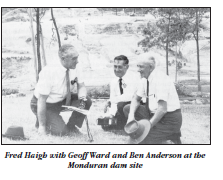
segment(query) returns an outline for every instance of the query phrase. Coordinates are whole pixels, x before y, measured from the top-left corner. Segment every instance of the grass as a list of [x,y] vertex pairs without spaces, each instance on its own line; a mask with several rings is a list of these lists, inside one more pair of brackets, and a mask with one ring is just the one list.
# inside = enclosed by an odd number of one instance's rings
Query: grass
[[[198,86],[196,85],[186,85],[186,86],[190,91],[194,92],[198,92]],[[210,93],[210,85],[201,85],[201,91],[206,93]]]
[[[197,85],[198,84],[198,80],[194,79],[188,79],[184,80],[181,80],[177,82],[182,83],[185,85]],[[206,80],[201,80],[200,83],[202,85],[210,85],[210,81]]]
[[185,144],[206,144],[210,143],[210,105],[182,105],[183,122],[182,127],[182,142]]
[[[103,111],[104,100],[95,100],[92,105],[89,116],[88,117],[90,129],[94,139],[94,141],[90,143],[88,140],[87,131],[85,123],[81,129],[82,135],[77,136],[74,134],[67,136],[61,137],[49,135],[44,136],[38,135],[37,131],[34,126],[35,122],[35,117],[31,111],[29,103],[32,95],[30,94],[25,97],[11,98],[2,98],[2,133],[6,133],[5,132],[9,126],[14,125],[22,126],[24,129],[25,136],[29,138],[29,140],[23,141],[16,141],[5,138],[2,138],[2,143],[5,144],[126,144],[128,137],[124,132],[120,131],[106,132],[102,130],[100,126],[96,125],[96,120]],[[210,105],[182,105],[183,118],[182,133],[182,144],[210,144]]]

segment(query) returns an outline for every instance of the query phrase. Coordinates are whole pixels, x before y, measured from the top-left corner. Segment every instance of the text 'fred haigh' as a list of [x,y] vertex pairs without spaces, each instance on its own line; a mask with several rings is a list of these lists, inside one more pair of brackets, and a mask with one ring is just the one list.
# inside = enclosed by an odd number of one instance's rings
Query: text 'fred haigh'
[[[123,154],[111,154],[111,152],[109,152],[106,154],[100,154],[96,152],[86,152],[79,154],[73,153],[75,152],[70,152],[67,154],[63,152],[58,152],[54,154],[49,154],[49,155],[45,152],[41,153],[37,152],[38,153],[26,152],[21,152],[17,154],[9,153],[11,152],[6,152],[5,154],[5,158],[36,158],[37,160],[41,160],[44,158],[70,158],[75,159],[86,160],[88,157],[93,159],[94,158],[139,158],[192,158],[192,155],[193,153],[183,155],[181,154],[167,154],[160,152],[156,154],[149,152],[146,154],[138,154],[134,152],[126,152]],[[207,154],[202,154],[199,152],[196,153],[195,152],[193,158],[205,158],[205,155]]]

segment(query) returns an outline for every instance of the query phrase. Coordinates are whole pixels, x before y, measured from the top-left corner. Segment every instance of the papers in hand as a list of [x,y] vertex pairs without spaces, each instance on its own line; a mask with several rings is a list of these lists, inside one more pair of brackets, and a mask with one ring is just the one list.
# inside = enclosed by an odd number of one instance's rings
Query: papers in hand
[[63,106],[65,105],[61,106],[64,107],[71,111],[76,111],[85,115],[88,115],[89,111],[89,110],[82,109],[71,106]]
[[154,96],[155,98],[155,94],[152,94],[148,96],[144,96],[147,98],[150,98],[150,96]]

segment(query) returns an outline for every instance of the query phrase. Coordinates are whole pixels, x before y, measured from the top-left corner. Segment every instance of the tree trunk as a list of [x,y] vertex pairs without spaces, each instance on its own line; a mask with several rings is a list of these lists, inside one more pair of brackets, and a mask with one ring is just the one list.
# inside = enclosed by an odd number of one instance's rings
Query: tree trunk
[[166,74],[169,75],[168,70],[168,55],[169,41],[169,33],[170,19],[170,15],[168,19],[169,21],[167,30],[167,34],[166,47]]
[[46,66],[46,59],[44,45],[43,33],[42,28],[40,23],[40,36],[41,40],[40,38],[41,42],[41,46],[43,58],[41,59],[43,59],[42,62],[42,67]]
[[34,60],[34,66],[36,77],[36,83],[38,81],[38,77],[37,64],[36,54],[35,41],[34,33],[33,26],[32,10],[32,8],[29,8],[30,22],[31,27],[32,41],[33,48]]
[[198,11],[196,8],[196,40],[197,54],[197,69],[198,83],[198,91],[201,92],[200,76],[200,66],[199,51],[199,31],[198,33],[199,29],[199,20],[198,15]]
[[176,61],[175,59],[176,63],[175,61],[176,65],[176,69],[175,78],[175,83],[177,83],[177,70],[178,72],[177,65],[178,67],[177,58],[177,43],[176,45],[176,52],[175,57]]
[[58,41],[59,49],[61,46],[61,44],[60,37],[56,23],[55,19],[53,15],[53,8],[51,8],[51,14],[54,25],[56,30]]
[[39,16],[39,8],[37,8],[36,18],[37,28],[37,53],[38,67],[38,75],[40,73],[41,69],[41,63],[40,48],[40,31]]
[[168,70],[168,40],[166,43],[166,74],[169,75]]

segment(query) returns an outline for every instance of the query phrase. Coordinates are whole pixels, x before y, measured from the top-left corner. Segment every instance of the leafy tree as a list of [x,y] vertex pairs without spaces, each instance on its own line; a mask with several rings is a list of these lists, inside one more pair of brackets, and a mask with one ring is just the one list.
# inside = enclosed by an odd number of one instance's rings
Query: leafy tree
[[149,46],[147,47],[159,46],[163,47],[163,44],[165,44],[166,56],[166,73],[168,76],[168,56],[169,46],[174,46],[171,44],[171,26],[175,17],[176,11],[177,13],[177,8],[151,8],[144,11],[146,12],[150,12],[157,20],[156,25],[153,27],[150,26],[150,24],[147,24],[147,29],[144,30],[144,35],[147,35],[145,39],[144,44],[146,43]]
[[53,8],[51,8],[51,16],[56,30],[58,42],[59,48],[61,47],[61,44],[59,32],[57,26],[56,21],[53,14]]
[[184,15],[184,19],[187,23],[187,27],[186,27],[192,35],[190,38],[194,38],[195,42],[196,42],[197,56],[197,69],[198,87],[198,91],[201,92],[200,73],[200,55],[199,40],[207,37],[202,37],[200,33],[202,29],[203,30],[209,30],[209,28],[202,24],[202,21],[207,18],[209,18],[209,14],[208,16],[207,13],[210,12],[210,8],[181,8]]
[[175,10],[177,10],[174,17],[173,16],[173,21],[170,27],[170,29],[169,36],[171,40],[171,44],[175,46],[176,50],[175,52],[176,62],[176,69],[175,78],[175,82],[177,82],[177,72],[181,64],[181,62],[177,62],[178,53],[181,59],[182,57],[181,48],[182,46],[185,41],[191,39],[191,30],[187,16],[187,12],[185,8],[178,8]]
[[[208,27],[206,27],[201,23],[203,18],[210,18],[205,14],[210,11],[210,8],[151,8],[147,9],[145,8],[144,12],[149,12],[157,19],[156,24],[148,23],[146,27],[143,32],[145,39],[138,43],[144,46],[150,48],[154,46],[163,47],[166,51],[166,72],[168,75],[168,56],[169,48],[173,48],[172,47],[177,45],[179,53],[182,45],[185,41],[189,39],[194,38],[196,42],[197,52],[197,63],[198,85],[198,90],[201,91],[200,80],[200,69],[199,46],[200,32],[203,28],[203,30],[208,30]],[[210,39],[210,37],[206,37]],[[165,49],[164,45],[165,43]],[[176,54],[177,56],[177,51]]]
[[205,28],[201,23],[203,18],[209,18],[208,16],[204,17],[205,13],[210,12],[210,8],[192,8],[190,11],[190,13],[192,17],[192,20],[194,15],[196,17],[195,24],[193,22],[191,23],[192,25],[192,33],[194,38],[196,42],[197,52],[197,68],[198,84],[198,91],[201,92],[200,74],[200,58],[199,41],[199,31],[200,33],[201,29],[205,29]]
[[36,21],[37,27],[36,25],[37,29],[37,53],[38,67],[38,74],[39,74],[42,68],[41,63],[40,48],[40,24],[39,20],[40,22],[39,12],[39,8],[36,8]]
[[[33,45],[34,55],[34,60],[36,76],[36,81],[38,81],[38,75],[42,68],[42,66],[46,66],[45,53],[43,45],[43,38],[41,24],[40,22],[42,17],[44,16],[47,9],[45,8],[34,8],[35,12],[34,10],[33,12],[31,7],[28,12],[28,8],[27,11],[27,12],[30,17],[31,22],[32,36]],[[36,27],[36,36],[34,39],[34,34],[33,30],[32,21],[36,22],[37,26]],[[43,64],[41,62],[40,49],[40,45],[42,45],[43,57],[44,57]],[[35,40],[36,38],[37,45],[35,48]],[[40,40],[42,40],[42,44],[40,44]],[[36,53],[37,55],[37,60],[36,59]],[[37,64],[36,65],[36,60],[37,62]]]

